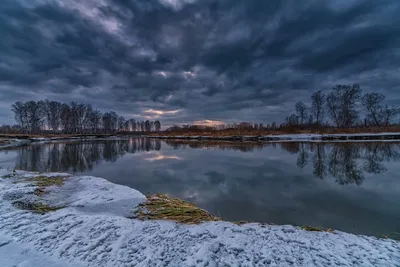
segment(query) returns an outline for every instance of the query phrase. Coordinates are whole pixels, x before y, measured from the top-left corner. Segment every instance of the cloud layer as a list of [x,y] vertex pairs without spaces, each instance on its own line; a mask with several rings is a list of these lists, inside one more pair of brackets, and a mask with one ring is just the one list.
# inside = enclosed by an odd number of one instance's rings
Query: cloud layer
[[391,103],[400,103],[400,15],[400,4],[397,0],[365,1],[350,0],[328,1],[304,0],[300,6],[298,1],[178,0],[123,0],[119,1],[103,0],[4,0],[0,13],[0,123],[13,123],[10,107],[12,102],[47,98],[62,101],[78,101],[91,104],[103,110],[113,110],[128,118],[158,118],[166,125],[206,120],[227,122],[244,121],[270,122],[283,119],[292,109],[294,102],[301,100],[307,102],[312,91],[330,87],[339,83],[359,83],[365,91],[375,90],[385,93]]

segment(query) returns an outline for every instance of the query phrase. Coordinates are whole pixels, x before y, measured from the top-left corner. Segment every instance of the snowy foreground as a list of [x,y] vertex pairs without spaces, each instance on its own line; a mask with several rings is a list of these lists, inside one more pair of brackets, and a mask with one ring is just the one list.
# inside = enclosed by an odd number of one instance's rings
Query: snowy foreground
[[[37,177],[39,173],[0,171],[0,191],[0,266],[97,266],[172,266],[176,267],[193,266],[378,266],[400,266],[400,242],[344,233],[308,232],[292,226],[268,226],[256,224],[249,224],[238,226],[228,222],[212,222],[191,226],[165,221],[142,221],[126,218],[132,215],[137,205],[145,200],[145,196],[136,190],[124,186],[113,184],[101,178],[89,177],[73,177],[67,174],[46,174],[46,176],[63,176],[68,177],[63,185],[49,187],[50,193],[39,197],[32,193],[35,188],[32,178]],[[41,215],[18,209],[11,204],[16,201],[39,201],[48,205],[65,207],[56,211]]]

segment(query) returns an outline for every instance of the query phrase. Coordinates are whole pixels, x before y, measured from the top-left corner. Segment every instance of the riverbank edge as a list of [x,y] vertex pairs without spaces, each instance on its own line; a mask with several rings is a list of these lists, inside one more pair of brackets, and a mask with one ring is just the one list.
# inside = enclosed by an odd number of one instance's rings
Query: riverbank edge
[[385,132],[381,133],[370,133],[348,134],[291,134],[273,135],[251,136],[186,136],[152,135],[148,135],[147,138],[160,139],[182,140],[207,141],[225,141],[248,142],[276,142],[297,141],[295,142],[303,141],[310,142],[333,141],[396,141],[396,140],[400,141],[400,133],[390,133]]
[[[82,252],[76,252],[83,260],[87,258],[95,252],[80,247],[75,244],[82,244],[88,240],[80,242],[70,236],[76,231],[76,238],[84,238],[79,233],[80,229],[91,229],[97,231],[95,225],[101,222],[101,227],[113,231],[119,227],[129,232],[116,234],[122,237],[118,242],[109,240],[111,246],[130,241],[123,239],[127,235],[134,240],[154,240],[153,235],[167,236],[174,239],[183,239],[177,244],[187,247],[184,240],[192,240],[196,246],[203,244],[202,249],[205,254],[222,253],[220,260],[232,260],[241,263],[243,254],[248,258],[258,258],[261,247],[255,245],[247,252],[247,247],[237,247],[236,242],[242,243],[251,238],[257,241],[258,245],[274,244],[283,256],[289,251],[298,249],[298,244],[305,244],[303,248],[313,255],[321,256],[321,246],[331,249],[322,249],[324,256],[320,259],[329,261],[334,252],[336,262],[339,258],[342,263],[348,263],[365,259],[344,251],[343,245],[353,243],[361,247],[354,251],[358,253],[367,253],[370,260],[382,263],[393,263],[400,259],[396,253],[400,248],[400,243],[394,240],[347,233],[339,231],[317,232],[307,231],[300,227],[285,225],[275,225],[252,223],[237,224],[225,221],[204,223],[193,225],[188,225],[162,220],[150,220],[144,221],[127,217],[127,211],[132,212],[148,199],[138,191],[132,188],[112,183],[100,177],[83,176],[61,173],[43,173],[20,171],[11,171],[0,169],[0,186],[2,190],[2,202],[0,206],[4,216],[0,221],[0,230],[5,231],[23,245],[27,239],[37,251],[41,251],[46,246],[63,248],[68,247],[70,252],[81,249],[87,253],[82,256]],[[21,198],[21,191],[28,195],[31,190],[36,190],[40,185],[26,187],[25,183],[29,183],[40,177],[66,177],[66,183],[60,186],[51,185],[45,189],[51,191],[43,196],[45,200],[52,200],[56,202],[47,202],[48,205],[60,206],[60,201],[65,204],[65,196],[73,204],[48,212],[44,216],[20,210],[10,203],[17,198]],[[53,240],[58,243],[49,245],[47,235],[58,236],[57,231],[62,231],[62,236],[66,234],[65,229],[60,229],[60,218],[76,217],[70,222],[62,223],[69,232],[65,242],[73,242],[65,245],[59,238]],[[215,250],[212,244],[204,241],[206,236],[212,240],[219,240],[229,252]],[[98,247],[95,251],[104,251],[94,257],[100,259],[110,257],[107,250]],[[38,226],[37,232],[27,233],[29,221]],[[290,255],[290,261],[304,261],[303,254]],[[84,222],[86,226],[74,230],[73,225],[80,221]],[[149,244],[150,248],[156,250],[164,250],[162,246]],[[141,228],[150,229],[149,235],[136,231]],[[59,258],[64,258],[70,254],[61,249]],[[152,259],[148,251],[143,255],[149,263]],[[102,236],[115,236],[114,232],[103,232]],[[130,250],[126,245],[120,245],[125,249],[136,252],[136,245]],[[13,227],[16,220],[22,222],[17,229]],[[286,262],[285,258],[277,257],[276,261]],[[167,240],[164,249],[169,249],[171,245]],[[204,255],[192,254],[193,259]],[[14,179],[23,179],[22,183],[17,183]],[[110,258],[110,262],[119,260],[119,258]],[[27,227],[21,227],[22,223],[28,223]],[[106,241],[104,237],[100,236],[102,243]],[[380,254],[383,250],[385,254],[384,259]],[[307,263],[298,266],[313,266]],[[67,261],[76,259],[72,255]],[[50,232],[42,231],[45,226]],[[223,231],[229,231],[228,237]],[[90,262],[94,266],[100,263]],[[190,266],[184,263],[179,266]],[[51,249],[48,253],[55,254]],[[108,221],[109,226],[103,226]],[[40,242],[42,237],[46,242]],[[364,251],[359,249],[369,247]],[[309,259],[310,264],[314,256]],[[182,233],[188,236],[183,238]],[[333,243],[338,245],[332,248]],[[18,233],[20,229],[24,234]],[[353,252],[352,247],[347,248]],[[112,266],[100,264],[99,266]],[[132,252],[125,255],[133,255]]]
[[[0,182],[5,179],[13,180],[13,184],[27,183],[35,190],[31,191],[36,195],[41,196],[37,193],[43,192],[50,193],[49,188],[55,188],[51,186],[63,187],[68,178],[81,178],[87,177],[94,179],[102,180],[111,185],[118,187],[123,187],[126,192],[126,189],[133,191],[133,195],[138,194],[143,197],[142,201],[136,203],[137,205],[132,207],[133,213],[127,218],[142,220],[162,220],[171,221],[178,223],[187,224],[178,220],[167,218],[172,218],[175,216],[168,216],[168,214],[162,219],[164,217],[157,213],[160,212],[159,207],[163,206],[167,203],[172,203],[168,206],[168,210],[177,213],[185,213],[185,209],[189,204],[191,210],[203,211],[205,214],[201,217],[208,218],[201,221],[187,223],[190,224],[199,224],[211,221],[217,221],[235,224],[238,225],[253,224],[275,226],[280,226],[273,223],[251,221],[229,221],[211,214],[206,210],[199,208],[192,202],[187,201],[161,193],[146,195],[135,189],[126,186],[122,186],[108,181],[102,177],[84,176],[75,175],[67,173],[51,172],[44,172],[26,171],[13,169],[9,169],[0,167]],[[329,228],[325,228],[305,225],[301,226],[292,226],[302,230],[314,232],[324,232],[334,233],[336,230]],[[371,237],[381,239],[386,239],[383,234],[381,237],[375,236],[368,236]],[[150,207],[151,205],[157,211],[153,211]],[[360,236],[367,236],[365,235],[357,234]],[[49,212],[56,211],[54,210],[50,210]],[[156,219],[148,219],[152,217]],[[67,207],[60,207],[60,209]],[[19,181],[18,179],[23,179]]]
[[115,139],[137,137],[145,137],[153,139],[172,140],[208,141],[250,142],[257,142],[261,143],[274,142],[329,142],[376,141],[400,141],[400,133],[388,132],[383,132],[381,133],[369,133],[347,134],[288,134],[268,135],[254,136],[250,135],[244,136],[212,136],[190,135],[109,135],[91,135],[52,136],[50,137],[46,136],[42,137],[40,136],[31,137],[28,135],[22,137],[17,135],[0,135],[0,139],[5,143],[0,145],[0,149],[11,148],[38,142],[67,141],[78,140],[94,140]]
[[17,147],[34,143],[39,143],[37,142],[44,143],[58,141],[91,140],[102,140],[117,139],[135,137],[148,137],[145,135],[131,135],[133,136],[125,135],[91,135],[73,136],[69,136],[63,137],[65,136],[43,137],[26,137],[22,139],[11,135],[6,137],[0,135],[0,140],[2,140],[6,143],[4,145],[0,145],[0,149],[10,148]]

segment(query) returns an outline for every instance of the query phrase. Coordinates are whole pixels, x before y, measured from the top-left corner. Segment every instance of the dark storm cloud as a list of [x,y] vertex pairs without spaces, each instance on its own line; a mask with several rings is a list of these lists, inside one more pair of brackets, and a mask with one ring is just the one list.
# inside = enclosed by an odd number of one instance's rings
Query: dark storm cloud
[[[92,104],[102,109],[112,109],[128,117],[149,118],[158,117],[166,124],[183,123],[207,119],[231,122],[244,120],[269,122],[283,119],[298,99],[308,102],[310,91],[333,86],[338,83],[360,83],[364,90],[379,90],[386,93],[392,103],[400,102],[399,67],[400,5],[397,0],[367,1],[324,1],[308,0],[299,5],[298,1],[173,0],[123,1],[99,0],[77,1],[5,0],[0,11],[0,122],[11,123],[12,119],[6,107],[15,101],[47,98],[63,101],[79,101]],[[153,111],[172,111],[163,113]]]

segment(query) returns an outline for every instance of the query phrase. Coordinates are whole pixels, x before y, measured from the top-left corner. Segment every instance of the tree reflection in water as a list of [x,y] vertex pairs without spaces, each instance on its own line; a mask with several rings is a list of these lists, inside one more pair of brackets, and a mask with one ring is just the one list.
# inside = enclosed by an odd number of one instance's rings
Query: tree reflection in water
[[341,142],[332,143],[314,142],[288,142],[272,143],[228,142],[208,141],[204,142],[181,140],[167,140],[166,143],[176,149],[185,147],[210,149],[211,148],[225,150],[237,150],[243,152],[251,152],[255,150],[261,150],[265,147],[270,146],[274,147],[278,146],[292,154],[298,154],[296,165],[301,169],[312,163],[314,177],[323,179],[329,176],[334,178],[336,182],[342,185],[351,184],[355,184],[359,185],[363,182],[365,173],[369,173],[378,174],[387,171],[383,163],[393,160],[400,160],[400,143],[396,142]]
[[176,140],[167,140],[164,142],[175,149],[181,149],[187,147],[195,149],[209,149],[228,150],[232,150],[244,152],[251,152],[255,150],[261,150],[266,144],[262,143],[253,142],[255,143],[248,142],[244,143],[239,142],[219,141],[198,141]]
[[297,166],[303,169],[311,158],[313,165],[313,172],[316,177],[323,179],[327,176],[332,176],[336,182],[343,185],[348,184],[355,184],[360,185],[364,179],[365,173],[370,173],[377,174],[385,172],[387,170],[383,163],[393,160],[400,160],[400,154],[399,150],[400,143],[393,142],[343,143],[291,143],[281,143],[282,148],[289,152],[298,154]]
[[109,162],[114,162],[126,153],[134,153],[144,151],[149,151],[153,150],[158,151],[161,149],[161,142],[158,140],[143,138],[133,138],[135,139],[117,140],[99,140],[76,142],[62,142],[43,144],[35,144],[22,147],[18,150],[18,154],[16,162],[16,168],[26,170],[48,172],[46,171],[56,172],[62,171],[83,172],[87,170],[91,170],[97,165],[104,161]]
[[[352,184],[360,185],[363,181],[366,173],[379,174],[386,171],[385,162],[400,159],[400,143],[394,142],[371,142],[363,143],[351,142],[335,143],[301,142],[264,143],[238,142],[196,141],[178,140],[168,140],[164,143],[175,149],[182,149],[187,147],[195,149],[206,149],[233,150],[247,153],[267,147],[281,147],[284,151],[298,155],[296,164],[298,168],[312,167],[314,176],[320,179],[332,177],[341,185]],[[127,153],[133,153],[147,151],[161,151],[161,141],[156,139],[138,138],[121,140],[98,140],[75,142],[62,142],[43,144],[35,144],[19,148],[16,163],[16,169],[39,171],[46,171],[83,172],[92,169],[103,161],[114,162]]]

